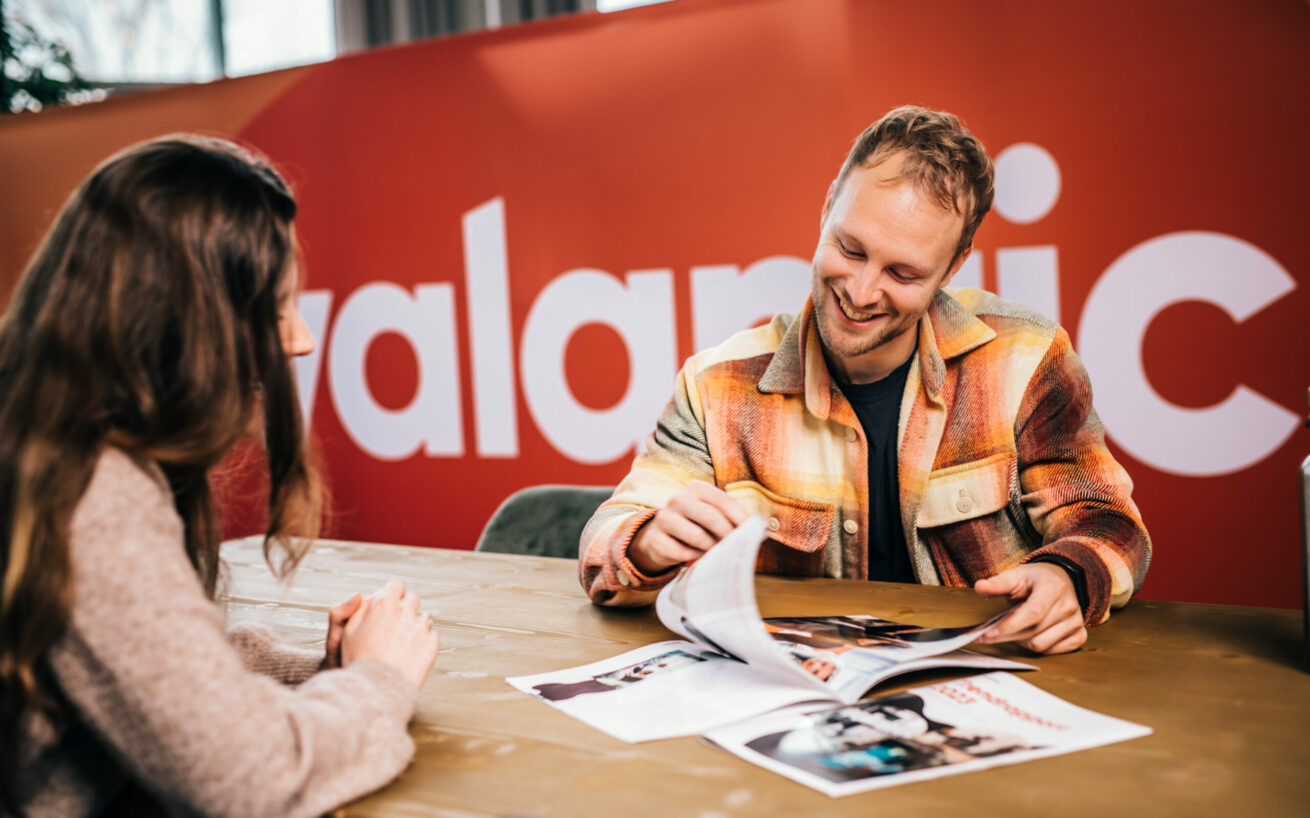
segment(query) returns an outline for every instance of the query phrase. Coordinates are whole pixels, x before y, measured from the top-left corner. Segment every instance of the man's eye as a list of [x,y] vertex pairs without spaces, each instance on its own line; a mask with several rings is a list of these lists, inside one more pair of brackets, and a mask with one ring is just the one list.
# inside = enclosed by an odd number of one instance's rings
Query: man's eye
[[858,252],[850,248],[843,242],[839,240],[838,243],[840,250],[842,254],[851,258],[863,258],[863,253]]

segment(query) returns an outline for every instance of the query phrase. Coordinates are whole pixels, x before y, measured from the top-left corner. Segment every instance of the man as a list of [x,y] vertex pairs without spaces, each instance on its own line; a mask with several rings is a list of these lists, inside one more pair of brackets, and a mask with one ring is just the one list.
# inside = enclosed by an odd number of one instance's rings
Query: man
[[753,512],[766,517],[771,538],[761,550],[761,572],[973,586],[982,595],[1009,597],[1019,609],[983,636],[982,642],[1015,641],[1037,653],[1071,652],[1086,642],[1086,625],[1099,623],[1141,587],[1152,549],[1131,494],[1131,480],[1106,449],[1087,377],[1064,330],[1024,307],[977,290],[944,290],[972,250],[972,237],[992,203],[994,171],[983,146],[950,115],[910,106],[891,111],[861,135],[829,190],[813,262],[813,292],[796,317],[784,315],[691,358],[679,374],[673,399],[628,476],[590,521],[581,538],[581,579],[594,603],[611,605],[646,604],[681,565],[697,557]]

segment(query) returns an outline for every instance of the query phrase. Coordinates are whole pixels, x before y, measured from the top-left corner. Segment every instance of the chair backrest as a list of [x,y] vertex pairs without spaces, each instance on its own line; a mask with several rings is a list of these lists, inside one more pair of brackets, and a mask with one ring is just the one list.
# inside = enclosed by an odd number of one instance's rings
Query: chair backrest
[[599,505],[612,495],[614,487],[561,485],[540,485],[523,489],[509,496],[494,513],[479,538],[474,550],[490,552],[576,558],[582,530]]

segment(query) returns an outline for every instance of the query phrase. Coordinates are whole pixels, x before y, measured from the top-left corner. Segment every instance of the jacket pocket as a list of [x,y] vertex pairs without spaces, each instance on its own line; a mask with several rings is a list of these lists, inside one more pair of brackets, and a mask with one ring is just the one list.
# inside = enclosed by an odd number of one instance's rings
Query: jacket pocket
[[835,505],[787,498],[771,491],[755,481],[737,481],[727,485],[724,490],[750,513],[759,514],[766,519],[768,537],[790,548],[805,552],[820,551],[828,541],[835,514]]
[[929,476],[916,522],[918,528],[932,528],[954,524],[987,516],[1006,508],[1010,501],[1010,487],[1013,479],[1016,456],[1015,452],[1002,452],[984,459],[932,472]]

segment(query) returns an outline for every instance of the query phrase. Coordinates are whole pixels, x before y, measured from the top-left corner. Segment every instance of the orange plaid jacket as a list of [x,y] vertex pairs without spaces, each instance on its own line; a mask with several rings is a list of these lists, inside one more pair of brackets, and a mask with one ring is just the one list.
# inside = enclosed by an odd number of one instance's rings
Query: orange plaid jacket
[[[913,568],[919,583],[964,586],[1044,554],[1055,554],[1082,567],[1088,590],[1087,623],[1099,623],[1141,587],[1151,556],[1150,539],[1131,496],[1132,480],[1106,449],[1102,425],[1092,407],[1090,383],[1064,329],[1028,309],[978,289],[940,290],[920,323],[917,353],[906,384],[898,422],[898,468],[901,516]],[[644,576],[627,558],[627,547],[638,528],[689,481],[712,482],[768,522],[771,539],[762,547],[758,568],[763,573],[867,579],[867,446],[855,412],[829,376],[808,299],[799,316],[779,315],[768,325],[744,332],[687,360],[678,376],[675,393],[631,471],[588,523],[580,542],[580,580],[594,603],[610,605],[646,605],[675,572],[655,577]]]

